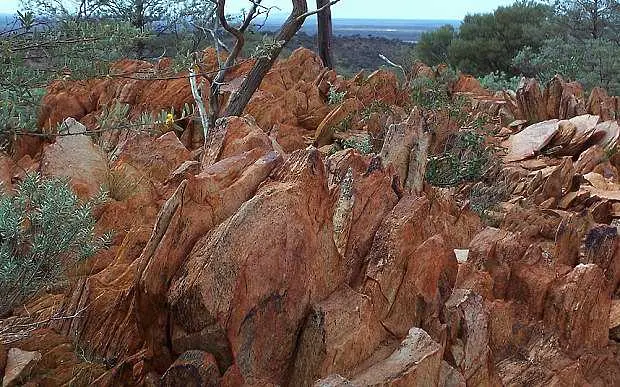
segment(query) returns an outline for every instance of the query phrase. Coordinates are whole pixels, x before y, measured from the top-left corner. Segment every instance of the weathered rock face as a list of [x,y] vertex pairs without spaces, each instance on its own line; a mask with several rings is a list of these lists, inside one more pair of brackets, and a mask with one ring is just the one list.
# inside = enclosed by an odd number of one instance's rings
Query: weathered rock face
[[334,243],[326,173],[318,152],[313,149],[295,152],[265,185],[232,216],[197,243],[184,266],[174,280],[168,297],[172,310],[172,337],[193,336],[209,350],[219,341],[227,341],[243,379],[250,383],[266,382],[281,383],[292,361],[297,333],[303,322],[308,305],[323,299],[338,287],[344,280],[344,265]]
[[18,348],[11,348],[8,352],[6,360],[6,366],[2,383],[3,387],[15,386],[20,384],[35,366],[37,362],[41,360],[41,354],[38,352],[32,352],[24,351]]
[[325,300],[312,308],[303,328],[299,341],[294,368],[291,378],[291,385],[302,386],[311,386],[317,380],[328,375],[335,374],[346,375],[360,363],[370,357],[377,347],[388,335],[375,314],[370,298],[354,291],[345,285]]
[[74,347],[69,340],[48,329],[39,329],[34,331],[27,337],[22,338],[8,345],[9,349],[3,381],[3,386],[15,386],[27,384],[38,385],[89,385],[105,371],[105,367],[95,361],[89,362],[84,362],[78,358],[78,355],[89,356]]
[[161,379],[161,386],[204,386],[215,387],[219,385],[219,373],[216,362],[214,357],[208,353],[194,350],[185,352],[180,356],[177,359],[164,374]]
[[86,133],[85,127],[72,119],[68,119],[65,123],[66,131],[61,133],[73,134],[59,137],[54,144],[49,145],[44,149],[41,164],[41,172],[43,176],[62,177],[67,177],[78,194],[83,197],[90,197],[95,195],[101,187],[107,185],[108,167],[106,156],[102,150],[92,142],[91,138],[82,133]]
[[337,153],[328,159],[327,164],[332,181],[332,197],[336,195],[335,205],[333,210],[334,238],[338,250],[345,258],[347,270],[347,282],[352,286],[356,286],[363,282],[365,261],[364,260],[370,249],[376,232],[385,216],[391,211],[398,201],[399,190],[394,171],[391,167],[383,167],[381,159],[377,157],[365,157],[352,150]]
[[[15,383],[124,385],[317,386],[614,385],[620,378],[619,347],[620,254],[617,225],[620,214],[619,156],[612,154],[620,136],[618,125],[611,117],[618,100],[595,90],[585,106],[583,89],[556,76],[543,90],[531,79],[519,91],[491,94],[472,78],[463,76],[450,90],[470,97],[467,113],[489,115],[499,122],[510,116],[526,117],[485,138],[492,145],[508,139],[502,172],[507,198],[490,211],[495,227],[483,228],[480,218],[469,209],[474,183],[442,190],[423,184],[426,152],[441,151],[443,138],[459,128],[443,125],[431,142],[421,110],[405,111],[405,93],[394,75],[384,70],[346,80],[323,67],[315,54],[302,49],[273,67],[245,111],[249,115],[218,120],[205,147],[190,129],[181,134],[104,136],[106,155],[84,135],[62,136],[43,150],[41,171],[71,177],[77,190],[84,195],[104,184],[114,199],[97,209],[97,231],[118,230],[112,248],[70,270],[70,289],[40,296],[0,324],[0,372],[4,372],[3,353],[16,349],[42,355],[18,373]],[[191,98],[187,82],[110,79],[52,85],[43,109],[43,127],[70,112],[91,128],[104,107],[119,102],[130,104],[130,116],[167,109]],[[0,159],[0,180],[11,182],[39,168],[38,148],[24,145],[19,157]],[[121,60],[112,71],[148,77],[171,73],[169,64]],[[238,88],[251,63],[237,67],[222,87],[223,101]],[[346,93],[342,104],[327,105],[330,88]],[[417,65],[413,73],[433,77],[445,70]],[[4,339],[7,327],[26,327],[17,341]],[[359,138],[376,153],[363,155],[367,148],[340,150]],[[214,50],[204,54],[204,69],[217,67]],[[65,130],[86,130],[70,120]],[[73,155],[65,144],[80,150]]]
[[405,339],[400,345],[390,356],[358,374],[349,380],[337,375],[318,381],[314,386],[374,386],[378,385],[393,386],[433,386],[438,385],[442,363],[442,347],[437,343],[425,332],[418,328],[412,328]]
[[602,270],[594,264],[579,265],[551,288],[545,306],[545,326],[558,333],[560,338],[560,345],[569,353],[574,356],[580,356],[584,351],[600,349],[607,344],[609,328],[608,319],[611,303],[610,293],[605,286],[601,286],[605,281]]
[[4,376],[4,374],[7,362],[7,351],[3,344],[1,342],[0,344],[0,379],[1,381]]
[[497,385],[499,381],[494,371],[493,360],[489,345],[488,317],[485,310],[482,297],[468,290],[456,289],[446,304],[443,312],[447,321],[448,329],[448,337],[446,351],[446,356],[463,376],[466,381],[467,385]]

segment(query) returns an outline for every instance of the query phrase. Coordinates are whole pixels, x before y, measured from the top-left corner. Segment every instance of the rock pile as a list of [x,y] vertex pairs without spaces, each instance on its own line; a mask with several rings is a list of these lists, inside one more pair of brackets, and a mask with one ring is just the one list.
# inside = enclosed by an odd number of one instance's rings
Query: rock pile
[[[98,230],[117,230],[113,246],[71,271],[69,288],[48,291],[0,322],[0,375],[5,386],[23,383],[48,385],[375,386],[615,385],[619,379],[620,250],[615,219],[620,217],[620,184],[615,153],[619,132],[613,99],[596,90],[582,111],[583,90],[556,77],[543,92],[528,81],[512,101],[489,93],[465,77],[455,86],[486,112],[495,103],[494,115],[522,119],[501,131],[506,149],[503,168],[510,179],[510,198],[502,205],[501,222],[491,228],[455,196],[455,190],[433,188],[423,182],[426,154],[431,147],[425,115],[416,108],[406,110],[406,97],[395,75],[384,70],[346,80],[323,68],[314,53],[301,49],[273,68],[250,103],[245,116],[220,119],[204,151],[172,132],[150,135],[127,132],[108,155],[85,134],[62,137],[27,159],[0,158],[0,178],[8,183],[20,178],[20,164],[49,175],[69,177],[76,190],[86,197],[100,184],[110,189],[112,199],[97,210]],[[86,132],[107,101],[121,100],[130,104],[132,112],[151,112],[189,101],[187,80],[118,79],[51,85],[42,117],[43,127],[65,121],[66,131]],[[350,140],[370,137],[369,155],[354,149],[337,150],[333,142]],[[119,63],[122,71],[161,71],[153,65],[134,62]],[[330,105],[326,99],[330,89],[346,92],[342,101]],[[244,69],[228,78],[230,93]],[[65,117],[72,114],[86,126]],[[162,99],[150,98],[155,89]]]

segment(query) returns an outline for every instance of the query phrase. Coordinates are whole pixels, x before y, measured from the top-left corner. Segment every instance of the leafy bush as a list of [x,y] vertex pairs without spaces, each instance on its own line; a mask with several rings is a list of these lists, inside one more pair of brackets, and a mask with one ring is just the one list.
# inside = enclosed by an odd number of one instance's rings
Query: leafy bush
[[484,137],[473,130],[463,130],[456,133],[453,137],[447,144],[444,152],[436,156],[430,157],[427,165],[426,178],[429,183],[435,186],[444,187],[454,186],[466,182],[472,182],[481,180],[483,176],[497,161],[494,155],[493,149],[485,143]]
[[327,99],[328,104],[333,106],[334,105],[338,105],[342,103],[345,99],[347,94],[346,91],[337,91],[336,87],[332,85],[329,90],[328,92]]
[[449,59],[448,56],[448,50],[452,42],[456,35],[456,31],[452,25],[445,25],[434,31],[426,32],[422,33],[419,41],[415,47],[415,53],[418,59],[427,64],[432,66],[440,64],[447,64]]
[[110,239],[109,234],[99,237],[95,236],[95,220],[92,213],[94,206],[105,200],[105,193],[87,202],[80,201],[70,188],[66,180],[54,178],[43,178],[36,174],[31,174],[18,184],[15,192],[1,192],[0,197],[0,292],[3,296],[0,300],[0,316],[4,315],[31,296],[45,287],[57,283],[63,276],[65,269],[80,260],[91,256],[107,245]]
[[571,39],[565,40],[557,38],[546,40],[538,52],[530,47],[523,48],[516,56],[513,61],[513,65],[519,69],[524,75],[535,77],[545,83],[558,73],[567,79],[579,81],[588,89],[598,86],[605,87],[609,93],[616,95],[620,94],[620,46],[614,42],[602,38],[581,40]]
[[490,90],[494,91],[509,90],[513,90],[513,91],[517,89],[520,81],[520,77],[516,76],[512,77],[503,72],[498,71],[490,73],[479,78],[478,79],[483,87]]
[[109,63],[126,56],[139,32],[126,23],[107,21],[80,21],[69,18],[51,22],[35,21],[31,13],[19,15],[21,26],[14,30],[0,32],[0,72],[3,76],[0,80],[0,139],[6,144],[16,133],[36,131],[36,118],[41,99],[45,93],[45,88],[51,81],[65,78],[69,71],[72,79],[80,79],[108,74]]
[[504,7],[499,7],[492,13],[467,15],[460,26],[458,37],[452,41],[448,51],[450,63],[465,72],[476,75],[481,75],[496,71],[512,72],[511,61],[518,51],[526,45],[537,49],[549,33],[548,20],[552,10],[550,6],[531,1],[519,1],[512,5]]

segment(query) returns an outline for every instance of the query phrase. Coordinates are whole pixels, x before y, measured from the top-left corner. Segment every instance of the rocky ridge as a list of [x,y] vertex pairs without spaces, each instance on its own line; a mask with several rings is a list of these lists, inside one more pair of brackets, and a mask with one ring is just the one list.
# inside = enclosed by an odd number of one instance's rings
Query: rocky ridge
[[[29,171],[70,178],[75,190],[85,198],[101,185],[110,189],[112,200],[97,209],[98,230],[117,230],[113,246],[71,271],[69,288],[42,294],[0,321],[0,377],[5,385],[78,385],[349,386],[616,385],[620,379],[620,290],[620,258],[617,223],[620,213],[620,182],[617,156],[619,102],[596,88],[587,98],[581,87],[557,77],[542,89],[534,80],[525,80],[517,92],[488,93],[471,77],[461,76],[451,91],[467,98],[469,111],[498,117],[496,131],[486,141],[504,146],[503,164],[509,196],[497,212],[497,227],[488,227],[460,198],[460,189],[437,189],[423,182],[425,163],[419,160],[438,139],[429,134],[426,114],[408,104],[408,90],[386,69],[347,80],[324,68],[312,52],[301,49],[275,65],[246,109],[247,116],[220,119],[205,149],[193,123],[181,121],[182,134],[159,127],[156,135],[124,129],[97,137],[84,135],[99,130],[98,117],[114,102],[128,103],[130,117],[192,103],[188,79],[154,79],[170,72],[165,61],[156,65],[131,61],[119,62],[114,70],[123,77],[51,84],[43,103],[40,126],[49,132],[62,122],[61,130],[71,134],[47,143],[24,139],[16,144],[12,157],[0,155],[0,179],[9,186]],[[338,148],[333,144],[368,139],[372,152]],[[243,66],[230,74],[223,98],[233,91],[248,68]],[[346,93],[343,101],[331,106],[326,97],[331,87]],[[414,75],[435,77],[432,69],[418,65]],[[215,66],[214,52],[205,52],[204,69]]]

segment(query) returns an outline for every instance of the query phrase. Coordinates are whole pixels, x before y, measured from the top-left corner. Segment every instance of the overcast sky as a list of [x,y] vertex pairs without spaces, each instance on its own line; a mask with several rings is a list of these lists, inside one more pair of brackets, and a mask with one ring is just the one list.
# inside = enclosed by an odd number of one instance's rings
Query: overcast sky
[[[401,19],[462,19],[467,13],[486,12],[491,11],[499,6],[512,4],[515,0],[342,0],[333,7],[333,16],[337,18]],[[20,0],[0,0],[0,13],[11,13],[19,8]],[[245,7],[249,4],[247,0],[227,0],[227,10],[232,13],[236,10]],[[284,11],[290,10],[291,0],[263,0],[263,4],[279,6]],[[309,6],[315,5],[315,0],[308,0]]]

